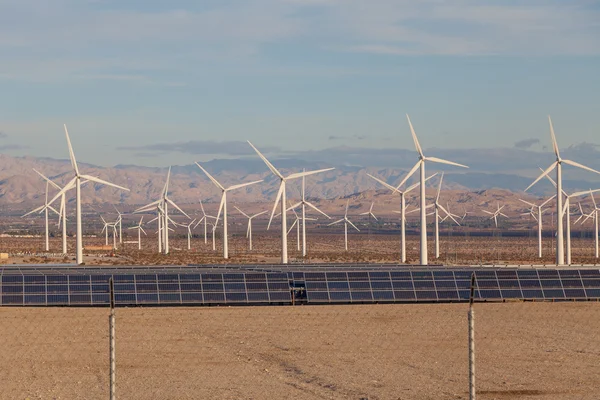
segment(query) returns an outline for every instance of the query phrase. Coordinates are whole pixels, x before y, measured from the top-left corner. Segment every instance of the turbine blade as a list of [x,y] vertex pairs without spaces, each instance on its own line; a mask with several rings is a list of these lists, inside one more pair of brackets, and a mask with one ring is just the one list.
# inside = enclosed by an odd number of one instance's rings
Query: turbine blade
[[271,171],[274,175],[278,176],[280,179],[284,179],[283,175],[276,169],[260,151],[249,141],[247,141],[249,145],[253,148],[258,155],[263,161]]
[[34,213],[42,211],[46,207],[43,205],[39,207],[23,215],[22,214],[22,218]]
[[[405,194],[413,190],[417,187],[420,186],[420,182],[416,182],[416,183],[412,185],[404,191]],[[434,177],[439,173],[434,173],[425,179],[425,182],[429,181],[429,180]]]
[[250,216],[245,213],[236,206],[234,206],[235,209],[243,215],[248,218],[250,218]]
[[142,232],[143,233],[145,234],[143,235],[147,235],[147,234],[144,229],[140,226],[139,228]]
[[283,191],[285,187],[285,182],[282,178],[280,185],[276,198],[271,215],[269,221],[268,225],[267,230],[269,229],[274,215],[277,207],[282,196]]
[[70,185],[76,181],[77,177],[75,177],[71,179],[68,184],[64,187],[47,203],[49,204],[53,204],[56,200],[70,189]]
[[352,227],[358,231],[360,231],[351,221],[346,218],[346,220]]
[[424,157],[423,152],[420,145],[418,140],[414,129],[409,116],[410,115],[406,114],[408,122],[411,132],[412,136],[416,149],[422,159]]
[[80,175],[81,177],[93,182],[99,183],[105,185],[114,187],[122,190],[129,191],[131,190],[129,189],[121,186],[102,180],[102,179],[87,175]]
[[553,162],[547,169],[543,171],[541,175],[532,182],[525,190],[526,191],[529,189],[550,172],[556,167],[557,163],[558,162]]
[[303,177],[319,173],[329,171],[335,169],[333,168],[328,168],[324,169],[310,171],[306,171],[297,173],[294,173],[289,175],[284,179],[288,180],[295,179],[301,177]]
[[149,208],[152,208],[162,202],[162,198],[158,200],[151,203],[141,207],[135,210],[134,211],[133,213],[141,212],[144,211]]
[[349,200],[348,198],[345,210],[345,217],[347,217],[347,215],[349,204]]
[[441,190],[443,179],[444,173],[442,172],[439,183],[438,187],[437,194],[435,202],[438,202]]
[[584,169],[588,171],[593,172],[597,174],[600,174],[600,172],[589,167],[583,165],[579,163],[569,160],[563,159],[562,162],[566,164]]
[[420,166],[423,161],[421,160],[419,160],[413,167],[401,182],[397,185],[397,189],[401,187],[416,171]]
[[305,204],[314,210],[320,213],[326,217],[326,218],[331,219],[328,215],[312,204],[312,203],[305,201]]
[[290,207],[285,210],[287,211],[293,210],[298,207],[299,207],[302,203],[303,202],[299,202],[295,204],[290,206]]
[[339,220],[338,220],[327,225],[328,226],[334,225],[339,223],[345,221],[343,218]]
[[36,168],[33,168],[34,172],[35,172],[47,182],[51,184],[54,187],[59,190],[63,189],[57,184],[35,169]]
[[167,202],[174,207],[181,213],[189,219],[191,219],[191,217],[186,213],[171,200],[172,199],[166,198]]
[[216,186],[220,189],[224,191],[226,189],[209,173],[197,162],[195,163],[204,173],[213,183]]
[[77,164],[75,156],[70,139],[67,128],[66,124],[64,124],[64,128],[68,145],[68,147],[71,163],[76,175],[79,176],[79,173]]
[[557,158],[558,159],[560,159],[559,149],[557,143],[553,127],[552,121],[550,116],[548,116],[549,123],[550,127],[551,138],[554,151]]
[[226,191],[229,191],[241,188],[247,186],[255,184],[263,181],[264,180],[260,180],[256,181],[245,183],[234,185],[227,188]]
[[539,206],[542,207],[544,206],[556,197],[556,195],[554,195],[548,199]]
[[520,201],[533,207],[536,207],[536,205],[532,203],[522,199],[517,199]]
[[396,188],[380,179],[371,175],[367,173],[366,175],[377,181],[379,183],[389,189],[393,192],[397,192],[398,191],[397,188]]
[[468,166],[464,165],[454,162],[442,159],[435,157],[426,157],[425,160],[430,161],[437,163],[439,163],[451,165],[465,168],[469,168]]
[[441,210],[446,214],[446,216],[453,220],[459,227],[460,225],[460,223],[452,216],[453,215],[446,210],[442,205],[438,205]]

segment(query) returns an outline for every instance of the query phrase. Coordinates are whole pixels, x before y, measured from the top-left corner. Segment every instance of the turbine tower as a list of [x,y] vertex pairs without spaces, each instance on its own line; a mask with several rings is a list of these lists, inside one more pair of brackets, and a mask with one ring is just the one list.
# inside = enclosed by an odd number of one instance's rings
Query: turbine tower
[[[406,262],[406,237],[405,233],[406,211],[406,202],[405,198],[408,193],[420,185],[420,182],[415,183],[403,191],[399,190],[400,186],[394,187],[390,185],[382,180],[374,176],[367,173],[367,175],[375,180],[384,186],[392,191],[392,193],[398,193],[400,197],[400,202],[401,208],[399,212],[401,216],[401,262],[404,263]],[[427,181],[437,175],[437,172],[429,177],[424,181]]]
[[314,210],[325,216],[326,218],[331,219],[330,217],[310,202],[306,200],[305,195],[305,176],[302,177],[301,196],[301,200],[297,203],[287,209],[295,209],[299,206],[302,206],[301,212],[302,218],[301,217],[302,227],[302,257],[306,257],[307,246],[306,237],[306,221],[312,219],[306,217],[306,206],[308,206]]
[[420,265],[428,265],[427,243],[426,210],[425,185],[425,161],[446,164],[465,168],[469,168],[464,165],[434,157],[426,157],[423,153],[410,119],[407,113],[407,118],[415,146],[418,153],[418,161],[400,184],[399,186],[403,185],[405,181],[409,178],[420,168],[420,239]]
[[282,264],[288,264],[287,239],[287,229],[286,206],[287,201],[286,198],[286,182],[298,178],[314,174],[332,170],[335,168],[331,168],[291,174],[285,177],[280,173],[252,143],[248,141],[248,142],[258,155],[265,163],[272,173],[280,179],[280,183],[279,188],[269,222],[267,230],[269,228],[279,202],[281,201],[281,215],[282,219],[281,226],[281,237],[282,249],[281,260]]
[[60,213],[55,209],[51,205],[48,201],[48,194],[49,184],[47,180],[45,191],[45,200],[44,205],[41,206],[23,215],[22,218],[23,218],[31,214],[44,211],[45,213],[45,251],[48,252],[49,250],[49,230],[48,213],[48,209],[49,209],[56,213],[59,217],[60,222]]
[[598,221],[600,209],[595,201],[593,194],[591,188],[589,192],[592,199],[594,207],[593,211],[583,220],[584,224],[590,217],[593,218],[595,227],[594,235],[595,253],[595,258],[599,258],[599,223]]
[[556,196],[557,202],[556,206],[557,230],[556,265],[565,265],[563,218],[563,206],[562,173],[562,163],[590,171],[599,174],[600,172],[576,162],[561,158],[552,123],[550,116],[548,116],[552,144],[556,159],[537,179],[524,190],[526,191],[541,179],[556,168],[556,186],[557,192]]
[[168,191],[171,171],[171,167],[169,167],[166,181],[159,199],[135,210],[134,213],[142,212],[151,210],[156,206],[158,210],[159,231],[159,253],[161,249],[160,235],[162,234],[162,250],[165,255],[169,254],[169,230],[173,230],[169,228],[169,221],[173,221],[168,217],[168,204],[172,206],[189,219],[191,219],[187,214],[168,197]]
[[138,231],[138,250],[141,250],[141,234],[143,231],[144,235],[147,235],[142,226],[143,219],[143,215],[138,223],[139,224],[133,227],[129,227],[128,229],[137,229]]
[[223,211],[223,258],[228,260],[228,237],[227,214],[227,193],[233,190],[242,188],[257,183],[262,182],[262,180],[255,181],[241,184],[234,185],[227,188],[223,186],[212,176],[198,163],[196,161],[196,164],[222,193],[221,201],[216,219],[215,224],[217,224],[220,217],[221,211]]
[[439,214],[440,210],[446,214],[446,218],[445,216],[444,219],[450,217],[456,224],[460,226],[458,222],[450,212],[442,206],[439,202],[444,173],[442,173],[440,179],[436,196],[434,203],[435,225],[435,258],[438,259],[439,257],[439,222],[441,218]]
[[205,211],[203,205],[202,201],[200,199],[200,203],[202,214],[202,218],[200,218],[196,224],[193,229],[197,229],[196,228],[200,223],[204,222],[204,242],[206,245],[207,241],[207,223],[208,223],[207,219],[210,218],[215,218],[216,220],[216,217],[208,215]]
[[348,199],[347,202],[345,210],[344,218],[340,219],[329,224],[328,226],[331,226],[339,223],[344,222],[345,234],[345,249],[347,252],[348,248],[348,224],[349,224],[355,229],[360,232],[360,230],[348,219],[347,215],[349,203]]
[[248,222],[246,236],[249,240],[249,251],[252,251],[253,247],[252,246],[252,220],[256,217],[264,214],[268,212],[269,211],[263,211],[259,213],[253,215],[249,215],[244,212],[239,208],[236,206],[233,207],[244,216],[248,218]]
[[529,214],[530,214],[537,220],[538,228],[538,257],[541,258],[543,257],[542,250],[542,241],[543,225],[542,227],[543,212],[542,208],[557,196],[555,195],[552,196],[545,201],[538,205],[524,200],[522,199],[518,199],[522,202],[529,205],[533,208],[537,208],[537,219],[532,210]]
[[65,123],[64,127],[72,166],[75,177],[61,190],[55,196],[49,203],[51,204],[69,190],[71,186],[74,182],[76,190],[76,220],[77,225],[76,234],[76,263],[79,265],[83,263],[82,223],[81,214],[81,179],[105,185],[114,187],[118,189],[129,191],[129,189],[123,187],[100,179],[90,175],[80,174],[77,164],[74,152],[72,147],[67,128]]

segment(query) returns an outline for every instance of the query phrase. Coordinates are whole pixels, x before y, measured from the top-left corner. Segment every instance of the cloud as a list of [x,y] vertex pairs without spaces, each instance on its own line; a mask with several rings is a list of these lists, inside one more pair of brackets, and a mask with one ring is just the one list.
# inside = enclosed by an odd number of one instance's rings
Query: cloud
[[270,46],[279,44],[294,45],[300,43],[300,48],[331,52],[355,52],[386,55],[559,55],[600,55],[597,38],[600,34],[600,11],[591,1],[548,2],[540,0],[525,0],[518,2],[465,0],[458,2],[438,1],[381,0],[370,2],[359,0],[261,0],[194,2],[179,0],[168,2],[140,2],[57,0],[50,3],[39,0],[0,1],[0,14],[4,17],[0,29],[0,50],[4,54],[0,78],[31,80],[112,80],[141,84],[165,82],[172,85],[182,85],[186,82],[172,82],[174,77],[197,73],[198,65],[213,66],[225,61],[244,72],[257,63]]
[[540,143],[540,140],[535,138],[529,138],[531,139],[526,139],[519,141],[515,142],[514,147],[516,148],[523,149],[527,149],[535,145]]
[[0,132],[0,139],[3,139],[8,137],[8,136],[5,132],[1,131]]
[[330,135],[328,138],[328,140],[332,141],[335,140],[342,140],[343,138],[344,137],[334,135]]
[[[163,143],[135,146],[125,146],[117,147],[117,150],[128,151],[135,151],[137,156],[144,157],[152,157],[160,154],[179,153],[201,155],[220,155],[237,156],[254,155],[255,152],[247,142],[237,141],[225,141],[221,142],[211,141],[196,141],[191,141],[176,143]],[[259,146],[258,147],[262,153],[270,153],[282,151],[279,147],[271,146]]]
[[29,149],[30,147],[30,146],[14,144],[9,144],[7,145],[0,145],[0,151],[14,150],[18,150]]

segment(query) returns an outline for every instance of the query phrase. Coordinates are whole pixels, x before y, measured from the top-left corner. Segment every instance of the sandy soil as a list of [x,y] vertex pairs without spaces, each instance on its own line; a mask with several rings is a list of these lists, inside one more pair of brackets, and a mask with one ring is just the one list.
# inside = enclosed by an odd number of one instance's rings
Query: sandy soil
[[[529,237],[475,237],[442,235],[440,239],[440,259],[434,259],[434,241],[429,237],[429,262],[450,265],[495,264],[553,264],[555,260],[552,238],[544,238],[542,259],[537,258],[537,238],[533,235]],[[86,265],[120,265],[195,264],[223,263],[221,240],[217,240],[217,250],[212,252],[212,242],[205,244],[201,237],[192,238],[192,249],[188,252],[186,238],[174,236],[170,239],[171,253],[167,256],[157,253],[156,238],[144,238],[142,251],[137,251],[137,244],[122,244],[115,252],[114,257],[109,257],[109,252],[84,252]],[[311,234],[308,238],[308,254],[305,262],[369,262],[398,263],[400,258],[400,240],[397,234],[349,234],[349,251],[345,253],[343,235]],[[230,263],[280,263],[280,242],[277,234],[255,236],[253,252],[247,251],[247,241],[244,236],[234,235],[229,239]],[[57,254],[45,258],[42,251],[43,245],[41,238],[2,238],[0,242],[0,252],[34,252],[38,255],[23,255],[0,260],[0,264],[58,262],[74,262],[74,239],[69,237],[69,257]],[[594,255],[592,238],[572,238],[573,264],[593,264],[599,261]],[[407,263],[419,263],[419,237],[407,236]],[[288,248],[290,262],[302,262],[301,253],[297,250],[295,236],[290,234]],[[103,238],[85,238],[83,246],[103,244]],[[61,248],[60,238],[53,238],[50,243],[51,252]]]
[[[117,397],[124,399],[456,399],[467,399],[467,304],[399,305],[206,308],[155,308],[117,309]],[[479,399],[598,399],[600,390],[600,308],[597,303],[506,303],[476,305],[477,386]],[[1,399],[92,399],[108,397],[108,309],[28,308],[0,308],[0,332],[3,342],[0,351]]]

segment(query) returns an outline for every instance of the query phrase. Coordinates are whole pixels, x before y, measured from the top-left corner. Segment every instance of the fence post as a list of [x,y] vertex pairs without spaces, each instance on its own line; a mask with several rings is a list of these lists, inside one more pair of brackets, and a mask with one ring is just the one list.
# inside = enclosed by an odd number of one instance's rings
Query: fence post
[[469,335],[469,400],[476,400],[475,379],[475,349],[474,326],[474,311],[473,307],[474,297],[475,277],[475,273],[472,273],[471,278],[470,288],[469,309],[468,315]]
[[115,348],[115,329],[114,288],[114,284],[112,276],[109,280],[110,294],[110,305],[109,328],[109,341],[110,363],[110,400],[115,400],[115,375],[116,371]]

